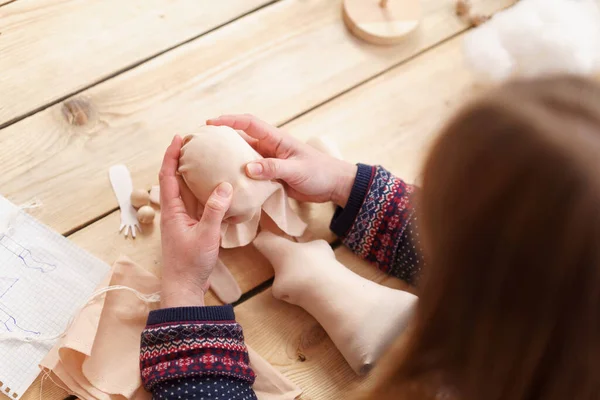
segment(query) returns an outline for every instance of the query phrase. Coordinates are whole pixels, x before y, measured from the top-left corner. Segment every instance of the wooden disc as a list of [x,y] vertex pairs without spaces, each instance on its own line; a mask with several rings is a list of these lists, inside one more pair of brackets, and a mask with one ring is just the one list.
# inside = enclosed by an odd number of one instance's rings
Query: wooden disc
[[343,0],[343,17],[346,24],[350,31],[356,36],[371,43],[381,45],[388,45],[395,44],[401,41],[406,35],[415,30],[419,23],[421,10],[419,0]]

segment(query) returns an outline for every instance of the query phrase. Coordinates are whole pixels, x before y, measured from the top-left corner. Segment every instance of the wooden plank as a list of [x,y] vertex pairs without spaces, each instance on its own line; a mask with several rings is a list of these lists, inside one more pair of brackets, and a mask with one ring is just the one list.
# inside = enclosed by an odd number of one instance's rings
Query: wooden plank
[[[300,137],[307,136],[322,126],[321,132],[338,142],[346,156],[354,161],[379,162],[409,180],[414,178],[427,144],[448,112],[457,105],[472,87],[471,75],[463,69],[460,54],[461,41],[457,38],[439,46],[434,50],[407,63],[288,125],[292,133]],[[125,254],[146,267],[157,271],[161,263],[159,226],[155,223],[152,231],[143,234],[135,240],[125,238],[116,232],[119,223],[119,213],[115,212],[69,237],[76,243],[111,264],[119,254]],[[245,293],[272,277],[273,271],[266,261],[251,246],[246,249],[235,249],[222,252],[224,259]],[[374,130],[386,146],[364,146],[365,138],[372,138]],[[322,232],[327,224],[331,214],[330,208],[322,217],[314,219]],[[401,93],[410,92],[414,101],[402,99]],[[379,97],[390,99],[389,103],[376,101]],[[404,112],[398,113],[396,109],[399,104]],[[380,107],[374,108],[369,105],[378,103]],[[209,302],[213,304],[217,301],[211,297]],[[428,93],[437,93],[433,97]]]
[[481,87],[475,84],[473,74],[464,67],[462,55],[462,36],[458,36],[413,60],[378,77],[364,85],[289,123],[286,127],[289,132],[301,139],[310,137],[316,130],[339,146],[344,158],[354,162],[382,165],[407,181],[414,182],[418,180],[421,166],[429,146],[449,116],[469,98],[481,91]]
[[[428,144],[445,118],[473,89],[471,74],[463,68],[461,54],[461,38],[458,37],[346,94],[285,126],[296,136],[304,139],[317,132],[328,137],[338,144],[346,158],[354,162],[360,161],[375,164],[381,164],[408,181],[415,180]],[[145,266],[160,266],[160,236],[156,222],[153,233],[140,236],[137,240],[126,239],[116,233],[119,223],[119,212],[117,211],[70,236],[77,244],[112,264],[119,254],[125,254]],[[224,252],[225,261],[233,273],[244,292],[254,288],[272,277],[273,272],[267,262],[250,246],[250,250],[235,249]],[[331,240],[331,236],[327,234],[327,227],[332,214],[332,208],[319,207],[313,215],[310,228],[317,236]],[[378,142],[365,147],[375,137]],[[39,210],[32,210],[36,218]]]
[[[470,73],[463,68],[460,55],[461,37],[450,41],[312,112],[288,125],[291,132],[301,138],[311,135],[316,131],[322,132],[339,144],[345,156],[351,160],[382,164],[407,180],[413,180],[417,175],[418,167],[428,144],[447,114],[473,89]],[[157,269],[161,265],[159,227],[155,222],[154,230],[139,237],[134,241],[117,234],[116,230],[119,224],[119,213],[115,212],[70,236],[73,241],[111,264],[119,254],[125,254],[145,266]],[[223,257],[244,292],[249,291],[272,277],[273,270],[251,245],[248,249],[234,249],[223,252]],[[313,218],[313,230],[324,233],[331,215],[331,209],[320,209],[318,216]],[[373,132],[384,145],[364,146],[364,142],[373,138]],[[403,98],[402,93],[413,93],[411,98]],[[217,302],[211,294],[209,301],[212,305]],[[379,97],[389,99],[385,102],[378,101]],[[397,112],[397,107],[403,109],[401,113]],[[379,107],[371,106],[379,103]]]
[[[127,0],[106,0],[95,2],[80,0],[36,0],[32,1],[17,1],[0,9],[0,69],[2,73],[0,80],[0,92],[3,99],[0,109],[0,126],[9,121],[73,93],[115,73],[227,22],[270,2],[269,0],[231,0],[216,2],[209,0]],[[0,0],[1,5],[8,0]]]
[[[0,131],[0,141],[3,147],[0,157],[3,173],[0,192],[19,205],[37,196],[44,204],[40,219],[62,233],[67,232],[117,207],[109,186],[107,171],[111,164],[124,163],[131,167],[136,187],[147,187],[155,181],[162,154],[173,133],[191,132],[207,118],[226,112],[252,112],[274,123],[282,123],[464,29],[446,0],[426,0],[423,5],[424,17],[420,31],[402,45],[395,47],[376,47],[360,42],[348,33],[340,17],[340,0],[288,0],[261,10],[84,92],[75,98],[47,109]],[[481,9],[502,7],[513,0],[480,0],[477,4]]]
[[[270,288],[235,308],[236,317],[243,327],[246,340],[254,349],[289,378],[305,390],[302,399],[332,399],[353,398],[357,390],[366,388],[372,381],[368,378],[358,377],[350,368],[318,322],[302,309],[273,298]],[[371,265],[357,258],[346,247],[335,250],[338,260],[357,273],[372,280],[393,288],[404,290],[407,286],[397,279],[389,277]]]
[[[426,55],[385,75],[322,108],[328,112],[320,113],[321,108],[289,126],[292,132],[302,138],[321,123],[336,130],[319,129],[323,132],[328,132],[335,140],[350,139],[350,145],[341,145],[346,158],[357,159],[362,155],[369,162],[377,162],[380,155],[351,144],[359,133],[367,133],[370,126],[375,128],[370,131],[385,132],[390,135],[397,134],[398,127],[417,126],[403,141],[419,140],[419,133],[436,131],[430,124],[415,124],[415,117],[420,121],[427,120],[430,115],[445,114],[454,106],[454,100],[461,91],[470,88],[469,76],[460,67],[459,43],[456,39],[428,54],[443,52],[444,56],[435,57]],[[313,318],[299,308],[274,300],[269,289],[236,308],[238,318],[244,326],[248,342],[272,363],[305,389],[304,399],[336,398],[369,384],[369,379],[358,379],[345,363],[329,339]],[[114,213],[72,236],[75,241],[108,261],[118,253],[124,252],[145,265],[155,265],[161,261],[147,253],[159,254],[156,245],[158,241],[157,230],[147,236],[155,241],[150,245],[145,237],[138,242],[129,241],[124,244],[119,242],[120,236],[112,236],[118,220]],[[372,99],[388,98],[392,104],[397,98],[387,97],[388,93],[382,89],[393,83],[395,88],[414,93],[424,93],[418,97],[420,106],[416,112],[409,112],[405,119],[397,119],[397,108],[385,107],[380,113],[367,106],[382,103]],[[375,280],[384,278],[383,274],[352,256],[347,249],[338,249],[336,253],[341,261],[355,270],[362,267],[364,275],[373,274]],[[422,155],[422,150],[415,153],[407,151],[406,158],[398,162],[381,162],[398,174],[410,175],[409,171],[417,169],[413,166]],[[445,69],[439,69],[430,76],[419,72],[429,66],[444,65]],[[427,89],[445,89],[435,94],[441,98],[425,95]],[[387,277],[388,284],[403,288],[404,284]],[[27,394],[37,399],[39,387],[33,387]],[[102,231],[106,236],[97,237],[97,241],[86,241]],[[358,110],[369,110],[368,115],[356,116]],[[390,122],[372,123],[385,116]],[[407,101],[406,111],[415,102]],[[349,130],[355,123],[359,123],[355,130]],[[417,144],[416,148],[421,150],[425,147]],[[347,124],[338,123],[347,119]],[[403,122],[395,127],[394,122]],[[365,102],[359,101],[363,95]],[[357,118],[348,118],[354,114]],[[398,159],[392,156],[390,161]],[[319,116],[315,121],[312,116]]]
[[[339,143],[345,156],[350,159],[383,164],[401,176],[416,178],[419,163],[427,146],[444,117],[474,89],[469,73],[463,69],[460,53],[460,39],[455,39],[382,76],[289,124],[291,132],[300,137],[308,137],[316,131],[325,133]],[[349,368],[324,332],[312,317],[299,308],[273,299],[269,289],[236,307],[237,319],[243,324],[248,343],[286,375],[304,388],[306,399],[339,398],[369,384],[370,380],[357,378]],[[114,213],[72,236],[74,241],[109,261],[118,253],[124,252],[145,265],[159,264],[156,229],[150,236],[155,242],[150,245],[145,241],[121,243],[114,232],[118,219]],[[403,290],[405,285],[392,278],[386,277],[370,265],[358,260],[345,248],[335,250],[339,260],[362,275]],[[387,152],[381,152],[378,146],[364,147],[365,135],[373,138],[373,132],[386,143]],[[260,269],[255,270],[252,263],[243,263],[252,272],[268,267],[263,259]],[[412,97],[404,98],[401,93],[411,93]]]
[[[339,143],[346,158],[382,164],[401,176],[411,179],[416,178],[419,165],[429,142],[446,116],[478,89],[473,84],[471,74],[463,68],[461,56],[461,38],[458,37],[360,87],[295,121],[288,125],[291,132],[301,138],[310,136],[316,129]],[[305,390],[304,399],[340,398],[370,384],[369,380],[356,377],[317,322],[300,308],[273,299],[270,289],[236,307],[237,319],[243,324],[247,341],[264,357]],[[144,236],[139,242],[125,241],[113,233],[118,223],[115,213],[71,236],[75,242],[107,260],[114,259],[118,253],[124,252],[146,266],[159,264],[158,236],[156,231],[151,235],[154,244],[148,244]],[[342,263],[363,276],[389,286],[404,290],[409,289],[402,282],[386,276],[375,268],[351,254],[349,250],[343,247],[336,250],[336,255]],[[228,262],[243,287],[252,287],[251,281],[240,279],[240,272],[245,271],[249,280],[256,274],[265,278],[264,271],[273,271],[265,260],[255,263],[245,260],[241,254],[239,260]],[[386,146],[364,146],[365,138],[373,138],[373,131]],[[411,97],[404,97],[402,93],[411,93]]]

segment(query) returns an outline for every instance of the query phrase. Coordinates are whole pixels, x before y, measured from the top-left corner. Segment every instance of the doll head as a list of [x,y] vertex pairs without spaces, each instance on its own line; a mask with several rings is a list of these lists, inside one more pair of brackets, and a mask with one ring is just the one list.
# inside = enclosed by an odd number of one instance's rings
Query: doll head
[[260,208],[266,199],[276,190],[277,186],[274,182],[252,180],[244,173],[244,168],[247,163],[262,158],[236,131],[228,127],[204,126],[196,133],[185,137],[181,151],[179,171],[194,194],[203,206],[214,189],[222,182],[229,182],[234,188],[231,206],[226,215],[226,221],[233,223],[239,223],[249,221]]
[[284,187],[278,181],[261,181],[250,179],[245,172],[246,163],[262,158],[235,130],[224,126],[203,126],[194,134],[185,137],[179,162],[179,172],[194,195],[198,199],[201,211],[213,190],[222,182],[229,182],[233,188],[233,195],[231,205],[226,215],[222,229],[222,247],[236,247],[250,243],[255,236],[262,211],[269,215],[283,231],[293,236],[300,236],[306,226],[289,207]]

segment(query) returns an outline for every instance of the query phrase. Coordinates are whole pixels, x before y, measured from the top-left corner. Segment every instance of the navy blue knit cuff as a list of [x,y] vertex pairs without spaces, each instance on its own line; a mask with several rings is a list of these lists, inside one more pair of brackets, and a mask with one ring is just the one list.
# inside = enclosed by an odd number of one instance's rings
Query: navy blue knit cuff
[[184,307],[167,308],[151,311],[147,321],[147,325],[152,325],[176,322],[191,322],[234,321],[235,317],[232,305],[225,305],[221,306]]
[[337,236],[344,237],[351,228],[364,202],[370,187],[374,173],[374,168],[371,166],[363,164],[357,164],[358,168],[354,184],[345,208],[337,207],[331,222],[330,224],[330,228]]

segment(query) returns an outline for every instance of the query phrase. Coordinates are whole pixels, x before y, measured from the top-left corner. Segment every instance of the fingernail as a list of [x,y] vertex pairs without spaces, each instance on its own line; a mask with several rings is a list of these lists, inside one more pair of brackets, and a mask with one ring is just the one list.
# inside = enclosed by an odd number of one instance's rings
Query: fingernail
[[262,164],[258,163],[251,163],[247,165],[247,170],[250,175],[253,176],[257,177],[261,175],[263,171],[263,167]]
[[222,182],[217,188],[217,193],[220,197],[227,198],[232,194],[233,189],[231,184],[227,182]]

